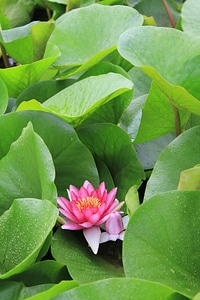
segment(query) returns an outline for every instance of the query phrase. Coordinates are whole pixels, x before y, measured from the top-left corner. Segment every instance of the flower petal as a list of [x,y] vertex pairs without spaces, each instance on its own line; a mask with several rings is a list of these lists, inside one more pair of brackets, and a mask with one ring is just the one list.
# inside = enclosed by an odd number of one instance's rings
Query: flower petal
[[105,227],[106,231],[111,234],[114,235],[119,234],[122,230],[123,232],[123,224],[122,219],[119,212],[113,212],[113,214],[112,212],[106,222]]
[[67,221],[64,225],[61,226],[62,229],[71,230],[79,230],[84,228],[80,225],[71,221]]
[[106,242],[110,240],[110,236],[109,233],[105,232],[102,232],[100,238],[100,243],[102,243]]
[[97,254],[99,246],[100,239],[101,233],[101,231],[99,227],[98,226],[94,226],[92,227],[87,229],[83,229],[83,232],[84,236],[92,250],[94,254]]

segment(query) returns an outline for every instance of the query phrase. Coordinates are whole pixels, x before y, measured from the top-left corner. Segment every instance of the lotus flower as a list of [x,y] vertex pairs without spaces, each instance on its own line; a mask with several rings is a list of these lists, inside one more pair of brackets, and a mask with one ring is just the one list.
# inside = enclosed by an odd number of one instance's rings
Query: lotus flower
[[90,182],[86,180],[81,188],[79,189],[72,185],[71,184],[68,191],[69,201],[63,197],[59,197],[57,201],[60,207],[59,209],[63,216],[66,217],[64,225],[62,225],[62,229],[73,230],[79,230],[83,229],[83,233],[86,239],[94,254],[97,254],[98,251],[101,233],[100,225],[106,222],[112,212],[116,210],[119,204],[119,200],[115,199],[117,188],[114,188],[108,193],[105,187],[105,183],[103,181],[96,190]]

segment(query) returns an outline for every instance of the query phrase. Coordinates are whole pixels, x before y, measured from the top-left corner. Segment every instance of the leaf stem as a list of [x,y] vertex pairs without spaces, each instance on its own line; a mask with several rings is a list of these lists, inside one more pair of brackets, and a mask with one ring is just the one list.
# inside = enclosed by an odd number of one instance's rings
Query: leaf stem
[[176,23],[172,13],[170,9],[168,4],[167,4],[166,0],[162,0],[162,1],[167,13],[173,28],[177,27],[176,26]]
[[175,127],[176,133],[176,137],[180,135],[182,131],[181,130],[181,126],[180,115],[179,111],[177,107],[173,106],[174,115]]
[[7,55],[6,54],[5,48],[4,47],[2,43],[0,43],[0,46],[2,54],[4,64],[5,68],[9,68],[10,67]]

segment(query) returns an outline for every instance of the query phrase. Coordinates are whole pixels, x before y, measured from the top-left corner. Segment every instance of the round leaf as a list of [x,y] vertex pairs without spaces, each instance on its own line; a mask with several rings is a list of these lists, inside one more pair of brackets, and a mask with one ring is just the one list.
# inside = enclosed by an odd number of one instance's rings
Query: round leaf
[[123,248],[123,261],[125,273],[127,277],[131,277],[149,280],[164,284],[180,292],[189,297],[193,296],[199,291],[200,281],[200,263],[199,258],[200,236],[199,230],[200,226],[200,220],[199,216],[200,206],[200,191],[172,191],[154,196],[142,205],[132,216],[130,220],[125,234]]
[[198,1],[192,0],[187,0],[183,5],[181,12],[181,25],[183,29],[183,31],[187,33],[195,36],[198,37],[200,36],[200,27],[199,20],[200,6]]
[[118,299],[123,300],[133,299],[142,300],[174,300],[172,299],[180,300],[184,300],[189,299],[177,293],[172,289],[163,285],[153,282],[143,280],[126,278],[123,279],[114,278],[110,279],[102,280],[92,283],[78,287],[57,296],[54,300],[59,300],[72,299],[81,300],[85,299],[90,300],[102,300],[100,299],[109,300],[114,300]]
[[[77,280],[80,283],[84,283],[94,281],[105,278],[114,277],[123,277],[124,275],[122,265],[115,263],[108,259],[109,254],[104,252],[104,256],[99,255],[94,255],[88,246],[83,236],[82,230],[78,232],[63,230],[60,229],[55,233],[53,238],[52,243],[51,249],[53,257],[58,261],[64,263],[67,267],[69,272],[73,279]],[[98,252],[100,253],[101,248]],[[100,248],[102,247],[100,244]]]
[[2,82],[4,81],[0,79],[0,93],[1,97],[0,102],[0,115],[2,115],[6,110],[8,103],[8,94],[6,86],[4,82]]
[[112,99],[125,92],[132,90],[133,86],[133,83],[122,75],[113,73],[110,73],[97,76],[92,76],[84,79],[75,83],[64,89],[47,100],[42,105],[36,101],[33,100],[28,102],[22,102],[18,108],[18,111],[30,109],[43,110],[54,113],[61,117],[74,126],[78,126],[86,119],[96,110],[101,106],[106,103]]
[[200,126],[192,128],[183,133],[168,145],[161,153],[150,178],[147,184],[145,195],[145,199],[147,199],[158,193],[177,189],[180,177],[180,173],[185,170],[191,168],[200,163],[200,151],[199,153],[200,145]]
[[34,132],[31,124],[28,124],[28,127],[24,128],[20,136],[17,141],[13,142],[8,153],[0,161],[0,196],[1,200],[0,205],[0,214],[2,214],[5,210],[9,208],[14,198],[30,198],[47,199],[55,203],[57,195],[56,188],[54,184],[55,173],[52,158],[47,147],[42,139]]
[[[59,196],[67,196],[66,190],[71,183],[78,187],[82,185],[85,180],[87,179],[96,186],[99,184],[98,172],[93,158],[88,149],[82,144],[73,128],[63,120],[51,114],[35,111],[25,111],[21,112],[17,112],[0,117],[0,132],[5,133],[0,136],[0,158],[6,155],[9,150],[11,143],[17,139],[21,133],[23,127],[25,127],[30,120],[34,126],[34,130],[40,135],[47,146],[52,156],[56,172],[56,177],[55,182]],[[12,166],[15,168],[15,158]],[[30,185],[31,180],[29,182]]]
[[140,185],[141,181],[145,177],[143,169],[137,157],[136,152],[133,146],[129,137],[122,129],[115,125],[107,123],[108,124],[96,124],[83,127],[76,131],[83,143],[87,146],[93,155],[98,159],[103,161],[107,166],[113,178],[116,187],[118,187],[118,198],[120,201],[124,201],[124,198],[129,188],[135,184]]
[[142,25],[143,19],[141,15],[139,15],[137,11],[129,7],[121,6],[105,6],[97,4],[94,4],[89,6],[73,10],[61,16],[56,22],[56,27],[47,44],[45,57],[49,57],[52,56],[52,45],[56,45],[61,52],[61,56],[56,61],[54,65],[57,67],[69,67],[82,65],[83,66],[74,72],[80,71],[86,68],[90,67],[98,62],[111,52],[115,50],[118,39],[121,33],[129,28]]
[[5,212],[0,218],[0,271],[1,275],[0,278],[7,278],[12,275],[20,272],[29,266],[35,261],[40,250],[50,232],[55,224],[58,214],[58,209],[50,202],[46,200],[40,201],[42,200],[25,198],[23,199],[14,200],[13,204],[10,209]]
[[[120,36],[118,47],[120,54],[126,59],[134,65],[141,68],[147,75],[153,79],[165,98],[168,99],[169,103],[180,109],[185,109],[195,114],[200,115],[200,102],[196,99],[199,99],[200,85],[200,73],[199,69],[194,67],[199,63],[200,58],[199,41],[195,38],[185,33],[175,29],[169,28],[160,28],[149,26],[145,26],[128,30]],[[154,111],[156,110],[154,106]]]

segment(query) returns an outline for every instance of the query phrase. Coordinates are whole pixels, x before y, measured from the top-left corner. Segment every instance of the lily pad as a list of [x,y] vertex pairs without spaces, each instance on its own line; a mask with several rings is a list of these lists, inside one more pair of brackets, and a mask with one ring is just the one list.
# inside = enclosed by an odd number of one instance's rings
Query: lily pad
[[[58,214],[58,210],[50,201],[46,200],[41,201],[41,200],[30,198],[26,198],[15,200],[14,201],[10,209],[6,211],[0,218],[0,241],[1,245],[0,252],[0,278],[3,279],[22,271],[33,263],[36,259],[47,237],[53,228],[55,224]],[[41,224],[41,220],[43,220],[42,227]]]
[[172,191],[156,195],[139,207],[132,216],[130,220],[125,234],[123,248],[123,263],[126,276],[136,278],[148,280],[161,283],[174,289],[188,297],[193,297],[199,291],[200,279],[200,263],[199,258],[200,236],[199,230],[200,224],[199,212],[200,208],[200,191]]
[[[85,283],[111,277],[124,277],[123,267],[118,263],[112,262],[108,257],[110,253],[104,253],[104,256],[100,255],[94,255],[84,239],[82,231],[76,231],[65,230],[59,229],[54,235],[52,242],[51,250],[52,254],[56,261],[64,263],[67,267],[70,274],[72,278],[80,283]],[[109,250],[107,248],[106,252]],[[100,244],[100,248],[102,247]]]
[[92,76],[79,81],[64,89],[50,98],[41,105],[40,103],[35,100],[24,102],[20,104],[17,110],[41,110],[53,113],[64,119],[69,123],[75,127],[79,126],[82,122],[86,119],[96,110],[101,106],[109,101],[114,98],[128,91],[131,91],[133,87],[133,84],[130,80],[119,74],[111,73],[96,76]]
[[[99,178],[97,169],[92,155],[86,147],[82,144],[73,128],[63,120],[54,115],[42,112],[34,111],[25,111],[21,112],[16,112],[0,117],[0,132],[5,133],[0,136],[0,158],[4,157],[8,152],[12,143],[19,138],[22,130],[30,120],[34,127],[34,131],[41,137],[47,146],[51,154],[55,168],[56,174],[55,182],[59,196],[67,196],[67,192],[66,190],[71,183],[78,187],[82,185],[87,178],[96,187],[99,183]],[[29,178],[29,182],[28,187],[31,183],[32,179]],[[13,161],[13,168],[17,165]],[[26,158],[30,160],[30,155]],[[26,171],[28,172],[29,163]],[[18,161],[19,165],[22,162]],[[44,163],[46,160],[44,157]],[[42,163],[42,168],[44,167]],[[50,173],[46,176],[48,177]],[[31,144],[33,148],[32,142]]]
[[[200,115],[200,103],[199,99],[200,89],[200,73],[199,69],[194,67],[199,64],[200,58],[199,42],[196,38],[178,30],[170,28],[160,28],[149,26],[129,29],[121,35],[118,45],[118,50],[122,56],[134,65],[138,67],[152,79],[167,101],[169,106],[174,106],[180,110],[186,110],[186,112],[191,112],[197,115]],[[160,108],[154,105],[152,108],[152,114]],[[160,118],[162,111],[156,115]]]
[[167,191],[172,190],[177,190],[181,172],[187,169],[192,168],[196,165],[200,163],[200,151],[199,153],[200,145],[200,126],[192,128],[183,133],[177,138],[170,143],[161,153],[150,178],[147,184],[145,195],[145,200],[146,200],[156,194]]
[[54,298],[54,300],[58,300],[73,299],[80,300],[84,299],[91,300],[95,299],[98,300],[104,299],[105,300],[116,300],[116,294],[118,299],[125,300],[129,299],[146,300],[160,300],[158,299],[167,300],[174,300],[172,299],[180,300],[184,300],[188,299],[174,290],[166,286],[157,283],[144,280],[135,279],[129,278],[113,278],[111,279],[101,280],[97,282],[92,283],[83,285],[70,290]]
[[[115,186],[118,187],[118,191],[117,196],[120,201],[124,201],[125,196],[128,191],[130,187],[136,184],[139,185],[141,184],[141,180],[145,178],[145,175],[142,167],[137,157],[136,152],[133,146],[129,137],[122,129],[115,125],[107,123],[108,124],[95,124],[86,126],[76,130],[81,140],[89,149],[95,158],[104,162],[112,175]],[[103,175],[102,178],[103,181]]]
[[55,174],[52,158],[48,149],[43,140],[34,132],[31,124],[29,124],[22,132],[19,138],[14,142],[13,142],[7,155],[0,160],[0,196],[1,200],[0,205],[0,215],[11,206],[13,199],[20,198],[32,198],[47,199],[55,204],[56,202],[57,192],[54,184]]
[[49,57],[52,56],[52,47],[55,45],[61,51],[61,55],[54,64],[55,67],[61,68],[66,67],[70,68],[75,67],[67,76],[85,69],[97,63],[110,53],[116,49],[116,45],[119,38],[120,34],[129,28],[142,25],[143,19],[141,15],[137,11],[132,8],[123,6],[105,6],[97,4],[94,4],[89,6],[76,9],[62,15],[56,22],[56,27],[47,44],[45,57]]
[[189,0],[184,3],[181,12],[181,25],[183,29],[183,31],[191,35],[198,37],[200,37],[200,28],[199,19],[200,7],[198,2],[194,0]]

